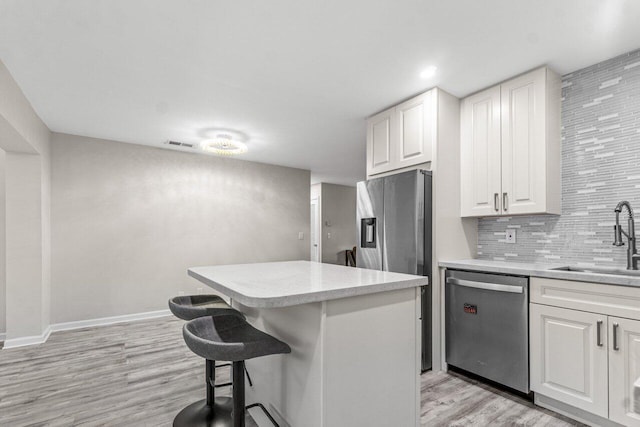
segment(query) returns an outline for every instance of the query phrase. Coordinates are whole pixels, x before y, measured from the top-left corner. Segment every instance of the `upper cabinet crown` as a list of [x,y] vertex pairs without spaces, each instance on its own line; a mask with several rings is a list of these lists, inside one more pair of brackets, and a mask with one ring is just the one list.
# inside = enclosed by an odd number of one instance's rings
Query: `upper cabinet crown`
[[548,68],[544,67],[527,73],[463,99],[461,103],[461,217],[468,217],[545,213],[561,214],[560,92],[560,77]]
[[434,90],[431,90],[371,117],[367,121],[367,176],[373,175],[431,161],[434,135],[435,110],[434,106],[435,98]]

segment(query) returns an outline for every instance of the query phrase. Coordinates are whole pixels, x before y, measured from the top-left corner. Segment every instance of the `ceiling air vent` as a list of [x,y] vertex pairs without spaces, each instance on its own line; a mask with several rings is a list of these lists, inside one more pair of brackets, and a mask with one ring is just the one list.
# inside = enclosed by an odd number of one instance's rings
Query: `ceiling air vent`
[[174,141],[170,140],[166,142],[166,144],[174,146],[184,147],[189,148],[193,148],[195,144],[179,142],[180,141]]

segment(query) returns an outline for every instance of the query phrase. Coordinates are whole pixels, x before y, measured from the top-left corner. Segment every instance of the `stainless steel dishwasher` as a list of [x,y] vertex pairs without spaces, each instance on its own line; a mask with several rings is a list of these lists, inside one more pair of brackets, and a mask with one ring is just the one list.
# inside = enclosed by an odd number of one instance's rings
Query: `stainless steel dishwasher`
[[451,270],[447,270],[445,286],[445,315],[446,363],[524,393],[529,393],[528,297],[528,278],[495,274]]

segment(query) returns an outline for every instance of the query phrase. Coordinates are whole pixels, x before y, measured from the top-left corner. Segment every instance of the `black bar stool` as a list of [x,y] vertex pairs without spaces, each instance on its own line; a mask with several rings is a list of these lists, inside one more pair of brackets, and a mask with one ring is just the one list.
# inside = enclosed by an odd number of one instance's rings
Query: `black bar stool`
[[192,295],[190,296],[178,296],[170,299],[168,303],[171,311],[175,316],[183,320],[192,320],[196,318],[207,316],[212,316],[220,314],[229,314],[229,310],[241,314],[237,310],[233,309],[224,299],[216,295]]
[[257,406],[261,408],[272,422],[277,426],[275,421],[262,404],[255,404],[245,407],[244,368],[245,360],[269,355],[290,353],[291,349],[287,344],[251,326],[243,317],[227,314],[198,318],[186,323],[183,328],[183,336],[188,347],[196,354],[208,360],[221,360],[233,362],[232,375],[233,390],[231,405],[219,406],[216,401],[215,412],[205,420],[201,419],[202,415],[190,408],[203,402],[197,402],[183,409],[174,420],[174,427],[198,426],[217,427],[229,426],[236,427],[245,427],[245,409]]
[[[222,298],[216,295],[191,295],[189,296],[178,296],[170,299],[168,303],[171,311],[178,318],[189,321],[201,317],[210,316],[214,316],[222,314],[238,316],[244,319],[243,314],[233,308]],[[231,382],[219,384],[215,384],[215,373],[216,367],[221,367],[230,366],[231,363],[216,364],[215,360],[208,359],[205,361],[206,371],[205,379],[206,387],[206,398],[199,412],[208,413],[213,413],[216,402],[224,406],[231,399],[227,398],[215,398],[215,388],[231,386]],[[251,380],[247,374],[251,385]]]

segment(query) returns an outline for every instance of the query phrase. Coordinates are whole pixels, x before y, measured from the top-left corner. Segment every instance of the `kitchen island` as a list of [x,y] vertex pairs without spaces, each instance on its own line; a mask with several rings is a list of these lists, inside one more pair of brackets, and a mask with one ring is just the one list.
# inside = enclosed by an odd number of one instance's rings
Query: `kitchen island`
[[429,284],[426,277],[302,261],[294,261],[190,268],[188,274],[232,299],[233,305],[245,314],[250,324],[290,344],[292,354],[264,357],[246,362],[253,381],[253,387],[246,385],[247,403],[262,402],[281,425],[312,427],[319,426],[418,426],[420,405],[420,287]]

